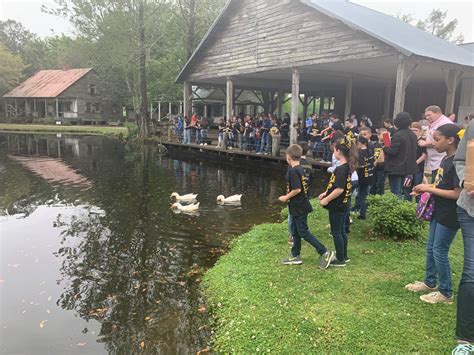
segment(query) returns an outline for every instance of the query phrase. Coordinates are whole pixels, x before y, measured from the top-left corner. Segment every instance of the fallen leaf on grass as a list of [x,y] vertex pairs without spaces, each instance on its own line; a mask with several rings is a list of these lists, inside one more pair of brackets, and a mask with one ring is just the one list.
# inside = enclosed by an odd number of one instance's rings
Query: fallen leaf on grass
[[202,313],[206,312],[207,308],[206,310],[206,307],[202,307],[198,309],[199,314],[200,313]]
[[186,284],[186,282],[182,281],[176,283],[179,283],[177,284],[184,287]]
[[145,343],[143,340],[140,344],[140,347],[143,349],[145,347]]
[[200,355],[206,353],[207,353],[211,350],[208,348],[204,348],[206,349],[199,350],[196,354],[196,355]]
[[46,322],[48,322],[48,320],[43,320],[41,321],[39,326],[41,327],[39,328],[44,328]]

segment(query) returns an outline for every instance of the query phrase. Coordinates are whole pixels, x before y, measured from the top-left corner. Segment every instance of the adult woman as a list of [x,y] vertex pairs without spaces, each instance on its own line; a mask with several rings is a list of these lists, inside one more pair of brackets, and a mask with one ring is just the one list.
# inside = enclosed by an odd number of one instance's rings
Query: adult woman
[[[385,154],[385,168],[386,172],[389,176],[390,191],[401,199],[404,196],[402,187],[404,183],[405,178],[410,175],[412,176],[416,174],[418,170],[418,167],[416,163],[417,141],[417,137],[409,128],[412,122],[410,114],[406,112],[401,112],[396,117],[394,123],[398,130],[393,136],[392,138],[390,147],[384,147],[383,150]],[[409,199],[409,195],[404,198]]]

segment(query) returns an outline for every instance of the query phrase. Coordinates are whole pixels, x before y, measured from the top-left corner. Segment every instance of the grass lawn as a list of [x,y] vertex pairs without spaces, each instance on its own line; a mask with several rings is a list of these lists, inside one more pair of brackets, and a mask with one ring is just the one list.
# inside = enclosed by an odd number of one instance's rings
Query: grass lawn
[[[386,240],[370,240],[367,222],[357,220],[351,229],[349,240],[349,256],[352,260],[346,268],[322,271],[317,268],[318,256],[307,243],[303,241],[302,257],[304,263],[300,266],[282,266],[279,261],[289,254],[287,223],[259,225],[234,242],[229,253],[221,258],[215,266],[206,273],[202,284],[215,320],[214,329],[214,349],[219,352],[232,353],[253,353],[260,352],[283,353],[406,353],[410,352],[429,353],[449,353],[454,346],[456,305],[429,305],[419,300],[419,295],[406,291],[403,285],[416,280],[423,280],[425,256],[425,241],[397,242]],[[327,212],[319,207],[310,216],[310,229],[328,248],[335,249],[330,235]],[[453,244],[450,255],[455,291],[459,282],[462,266],[462,241],[460,233]]]
[[76,134],[93,134],[111,136],[119,136],[121,133],[125,138],[128,134],[128,129],[125,127],[91,126],[74,126],[52,125],[44,125],[22,124],[14,124],[0,123],[0,132],[8,132],[31,133],[53,133]]

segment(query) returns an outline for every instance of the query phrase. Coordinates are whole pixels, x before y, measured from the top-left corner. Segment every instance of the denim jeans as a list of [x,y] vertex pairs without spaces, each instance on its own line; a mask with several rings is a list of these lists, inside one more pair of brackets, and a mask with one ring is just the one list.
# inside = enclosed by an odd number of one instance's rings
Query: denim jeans
[[321,157],[324,157],[324,152],[325,154],[326,147],[325,143],[315,141],[317,142],[313,142],[312,148],[313,158],[317,158],[318,157],[318,153],[321,153]]
[[464,249],[464,265],[463,272],[458,292],[457,312],[456,337],[460,340],[462,340],[474,343],[474,217],[472,217],[463,209],[458,206],[458,219],[460,223],[463,237]]
[[370,194],[373,195],[382,195],[384,194],[385,186],[385,173],[383,169],[375,169],[374,172],[374,183],[370,188]]
[[320,255],[324,255],[327,251],[326,247],[319,241],[315,237],[309,230],[307,223],[307,214],[300,216],[291,216],[291,234],[293,238],[293,246],[291,252],[293,257],[299,256],[301,251],[301,240],[304,239],[315,248]]
[[369,186],[370,185],[364,184],[360,184],[358,188],[358,193],[360,216],[363,218],[367,217],[366,216],[367,208],[366,199],[368,194]]
[[457,229],[450,228],[442,225],[433,218],[430,224],[430,227],[426,250],[426,266],[425,283],[430,287],[435,287],[437,284],[437,277],[439,280],[439,290],[445,297],[451,297],[453,293],[452,288],[451,270],[448,256],[450,247],[457,233]]
[[203,129],[205,128],[201,129],[201,143],[206,143],[208,139],[208,129]]
[[347,257],[348,238],[346,230],[347,211],[329,211],[329,217],[331,229],[331,234],[332,234],[336,251],[336,256],[339,261],[344,261]]
[[260,152],[261,144],[261,138],[256,138],[254,142],[255,150],[255,152]]
[[266,152],[266,153],[270,152],[269,144],[270,140],[270,136],[267,130],[262,133],[261,141],[260,152]]
[[405,180],[405,176],[397,175],[389,175],[389,183],[391,192],[396,195],[399,199],[410,200],[411,196],[410,195],[410,189],[404,188],[403,184]]
[[187,129],[185,129],[185,137],[184,144],[191,144],[191,128]]

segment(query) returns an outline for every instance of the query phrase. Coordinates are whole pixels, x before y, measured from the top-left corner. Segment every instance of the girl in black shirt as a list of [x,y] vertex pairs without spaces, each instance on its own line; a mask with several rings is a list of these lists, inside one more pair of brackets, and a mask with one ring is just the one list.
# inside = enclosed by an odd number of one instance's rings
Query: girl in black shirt
[[425,192],[431,193],[434,198],[434,213],[430,225],[430,229],[427,244],[426,270],[424,282],[416,282],[405,287],[409,290],[416,292],[432,292],[420,297],[422,301],[433,304],[438,303],[445,303],[452,304],[453,296],[450,264],[448,257],[449,249],[457,233],[459,226],[456,210],[456,202],[461,192],[459,182],[453,162],[457,147],[460,140],[458,134],[460,129],[456,125],[447,124],[440,127],[435,131],[434,138],[435,149],[441,153],[446,153],[437,174],[434,185],[422,184],[415,186],[413,190],[416,195]]
[[335,145],[334,156],[340,163],[331,176],[326,192],[319,196],[321,205],[329,211],[329,218],[331,229],[336,251],[336,259],[331,264],[331,266],[345,267],[348,260],[347,250],[348,240],[346,229],[346,223],[349,210],[349,204],[351,193],[351,176],[357,166],[357,153],[355,145],[353,142],[345,137],[342,142]]
[[368,194],[369,188],[374,182],[374,154],[373,149],[369,148],[369,140],[363,136],[359,136],[357,139],[357,144],[359,159],[359,166],[357,172],[359,180],[358,195],[358,200],[359,208],[360,212],[359,219],[366,219],[366,213],[367,209],[366,200]]

